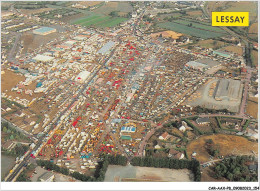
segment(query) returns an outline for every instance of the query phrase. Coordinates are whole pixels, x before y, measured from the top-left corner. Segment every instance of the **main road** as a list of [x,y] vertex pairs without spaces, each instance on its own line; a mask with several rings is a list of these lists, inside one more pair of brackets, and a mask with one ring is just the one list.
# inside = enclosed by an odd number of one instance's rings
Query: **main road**
[[[48,133],[46,133],[38,139],[38,141],[33,149],[28,151],[24,157],[24,158],[20,163],[14,170],[13,168],[13,172],[10,173],[5,180],[6,181],[10,182],[15,180],[16,177],[25,165],[29,163],[26,161],[28,161],[30,157],[30,153],[37,150],[45,144],[43,144],[44,142],[45,136],[50,132],[55,129],[54,127],[49,129]],[[77,101],[79,97],[84,91],[95,77],[102,67],[99,67],[90,78],[84,85],[80,90],[76,97],[74,97],[69,105],[66,109],[61,112],[59,116],[56,120],[49,123],[49,126],[51,123],[55,124],[59,122],[61,117],[66,113],[73,104]],[[115,49],[113,49],[108,57],[104,60],[103,65],[104,67],[106,64],[113,55],[115,51],[116,47]],[[49,138],[51,138],[50,136]]]

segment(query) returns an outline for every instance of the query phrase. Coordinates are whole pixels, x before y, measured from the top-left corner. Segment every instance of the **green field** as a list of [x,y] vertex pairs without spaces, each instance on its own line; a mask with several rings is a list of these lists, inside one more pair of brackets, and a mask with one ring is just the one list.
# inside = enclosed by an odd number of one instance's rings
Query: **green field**
[[82,24],[90,21],[100,17],[100,15],[91,15],[93,16],[86,17],[78,20],[72,23],[75,24],[81,24],[82,26]]
[[105,22],[100,23],[96,26],[101,27],[111,27],[115,26],[120,23],[125,21],[129,19],[126,18],[119,17],[115,18],[111,18]]
[[93,14],[93,15],[79,19],[71,23],[75,24],[79,24],[83,26],[87,26],[94,25],[96,27],[102,27],[100,28],[107,27],[113,27],[122,22],[127,20],[127,18],[118,17],[114,17],[106,16],[99,14]]
[[211,26],[206,24],[200,24],[195,22],[191,20],[191,21],[180,19],[172,21],[180,24],[188,25],[188,24],[192,23],[192,27],[193,27],[201,29],[208,30],[216,32],[220,32],[225,33],[225,31],[218,27]]
[[223,33],[219,33],[212,31],[205,30],[197,28],[189,27],[189,26],[176,23],[170,22],[164,22],[166,23],[162,23],[158,24],[159,27],[167,29],[181,33],[188,35],[193,36],[199,37],[205,39],[219,37],[224,35]]

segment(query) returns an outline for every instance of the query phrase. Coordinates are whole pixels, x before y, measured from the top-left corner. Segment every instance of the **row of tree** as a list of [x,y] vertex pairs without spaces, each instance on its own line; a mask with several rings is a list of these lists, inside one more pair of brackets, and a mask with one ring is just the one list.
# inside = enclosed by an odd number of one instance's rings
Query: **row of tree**
[[62,174],[71,176],[76,179],[85,182],[90,182],[97,181],[99,182],[104,181],[105,175],[106,172],[109,164],[116,165],[121,165],[125,166],[127,163],[127,158],[123,156],[119,155],[106,155],[104,158],[104,160],[99,162],[95,172],[94,176],[87,176],[78,172],[76,172],[70,173],[68,169],[63,167],[59,167],[59,166],[50,161],[44,160],[38,160],[36,161],[38,166],[45,167],[46,169],[53,170]]
[[194,181],[199,181],[201,180],[200,163],[196,160],[181,160],[169,158],[165,157],[166,158],[162,158],[144,157],[135,157],[131,160],[131,164],[134,166],[141,166],[150,167],[161,168],[180,169],[186,169],[184,168],[191,170],[194,174]]
[[215,177],[216,178],[224,177],[231,181],[257,181],[258,179],[258,177],[257,172],[251,172],[246,164],[254,161],[254,158],[250,156],[238,156],[230,158],[224,160],[219,163],[214,167]]
[[46,169],[53,170],[57,172],[61,173],[65,175],[69,175],[69,170],[66,168],[60,167],[52,162],[47,160],[37,160],[36,162],[38,166],[45,167]]
[[196,106],[194,109],[195,112],[200,113],[212,113],[223,112],[225,113],[230,112],[226,109],[219,110],[204,108],[205,107]]

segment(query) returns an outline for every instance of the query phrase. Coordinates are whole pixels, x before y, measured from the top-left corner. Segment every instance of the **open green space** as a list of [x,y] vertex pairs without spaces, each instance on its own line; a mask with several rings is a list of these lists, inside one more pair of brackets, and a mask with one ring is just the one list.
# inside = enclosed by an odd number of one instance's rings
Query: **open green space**
[[192,28],[193,27],[201,29],[208,30],[216,32],[220,32],[225,33],[224,30],[220,29],[222,28],[212,26],[205,24],[200,24],[195,22],[191,20],[189,21],[190,20],[177,19],[179,20],[174,20],[174,23],[177,23],[187,25],[192,24]]
[[105,27],[112,27],[118,25],[118,24],[127,20],[129,19],[126,18],[119,17],[115,18],[110,18],[108,21],[104,22],[101,23],[96,26]]
[[90,15],[92,16],[85,17],[77,20],[72,23],[75,24],[82,24],[86,22],[88,22],[94,19],[101,17],[101,15]]
[[164,22],[166,23],[161,23],[156,26],[167,29],[171,30],[188,35],[193,36],[199,37],[204,39],[220,37],[224,35],[224,33],[217,33],[213,31],[209,31],[197,28],[195,28],[185,25],[177,23],[169,22]]
[[93,14],[91,15],[77,20],[71,23],[75,24],[79,24],[83,26],[87,26],[94,25],[96,27],[111,27],[115,26],[124,21],[128,20],[127,18],[119,17],[114,17],[106,16],[99,14]]

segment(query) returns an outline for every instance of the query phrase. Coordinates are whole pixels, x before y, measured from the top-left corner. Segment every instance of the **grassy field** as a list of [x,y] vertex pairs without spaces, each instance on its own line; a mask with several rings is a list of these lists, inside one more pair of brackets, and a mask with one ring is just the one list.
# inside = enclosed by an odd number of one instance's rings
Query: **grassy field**
[[227,4],[225,4],[229,7],[224,11],[231,12],[240,12],[238,11],[245,12],[249,12],[250,21],[254,20],[257,15],[257,2],[250,1],[252,2],[246,1],[248,2],[244,1],[240,1],[242,2],[227,2]]
[[249,31],[249,33],[252,33],[257,34],[258,32],[258,23],[254,23],[250,26]]
[[234,154],[235,155],[250,155],[252,154],[252,150],[257,153],[258,153],[258,143],[249,141],[246,138],[238,136],[233,135],[217,134],[213,134],[215,135],[210,135],[202,136],[199,138],[191,142],[187,145],[187,153],[190,157],[194,150],[197,154],[196,159],[201,162],[205,162],[209,161],[210,156],[206,150],[205,145],[205,141],[208,139],[212,139],[215,144],[219,146],[220,155],[221,155],[225,156]]
[[213,42],[215,41],[211,39],[207,40],[202,40],[198,42],[198,45],[203,48],[209,48],[216,49],[221,47],[225,45],[225,43],[221,41],[217,41]]
[[[186,25],[183,25],[178,23],[166,22],[167,23],[162,23],[158,24],[159,27],[175,31],[181,33],[183,33],[187,35],[199,37],[205,39],[218,37],[223,36],[223,33],[217,33],[213,31],[209,31],[197,28],[190,27]],[[207,27],[206,25],[205,27]]]
[[103,22],[97,25],[97,26],[102,27],[111,27],[115,26],[120,23],[125,21],[129,19],[126,18],[118,17],[114,18],[110,18],[105,22]]
[[235,53],[241,56],[243,55],[243,48],[238,46],[230,45],[231,46],[227,46],[222,49],[224,50]]
[[98,8],[93,11],[95,13],[101,13],[107,15],[111,12],[114,11],[118,11],[120,15],[123,14],[127,14],[128,12],[132,12],[133,10],[133,9],[129,2],[108,2],[106,3],[102,6]]
[[258,51],[254,50],[253,49],[251,54],[252,56],[252,61],[254,66],[258,66]]
[[[201,40],[196,43],[193,44],[193,48],[191,48],[195,50],[194,46],[198,46],[202,48],[207,48],[205,49],[211,48],[215,50],[216,49],[218,49],[224,46],[225,44],[224,42],[210,39],[206,39],[208,40]],[[187,48],[189,46],[191,46],[189,44],[182,47]]]
[[77,20],[74,22],[72,23],[75,24],[81,24],[81,25],[85,23],[93,20],[97,18],[101,17],[101,15],[95,15],[97,14],[93,15],[90,15],[92,16],[82,18]]
[[192,20],[188,21],[190,20],[179,19],[178,20],[174,20],[174,22],[181,24],[188,25],[188,24],[192,24],[192,28],[193,27],[201,29],[208,30],[216,32],[220,32],[224,33],[224,32],[221,28],[212,26],[210,25],[205,24],[201,24],[197,23]]
[[235,12],[249,12],[250,21],[255,21],[253,20],[257,19],[257,1],[242,1],[238,2],[232,1],[210,1],[209,3],[208,1],[208,6],[210,14],[211,14],[212,11],[218,11]]
[[202,16],[202,11],[198,10],[199,11],[195,10],[197,11],[188,11],[187,13],[188,15],[196,18],[197,17]]
[[71,23],[76,24],[78,24],[84,26],[88,26],[93,25],[97,27],[111,27],[115,26],[120,23],[127,20],[127,18],[118,17],[114,17],[106,16],[99,14],[92,14],[91,16],[85,17],[77,20]]
[[258,118],[258,98],[256,97],[249,97],[248,102],[246,109],[246,113],[252,116],[256,119]]

